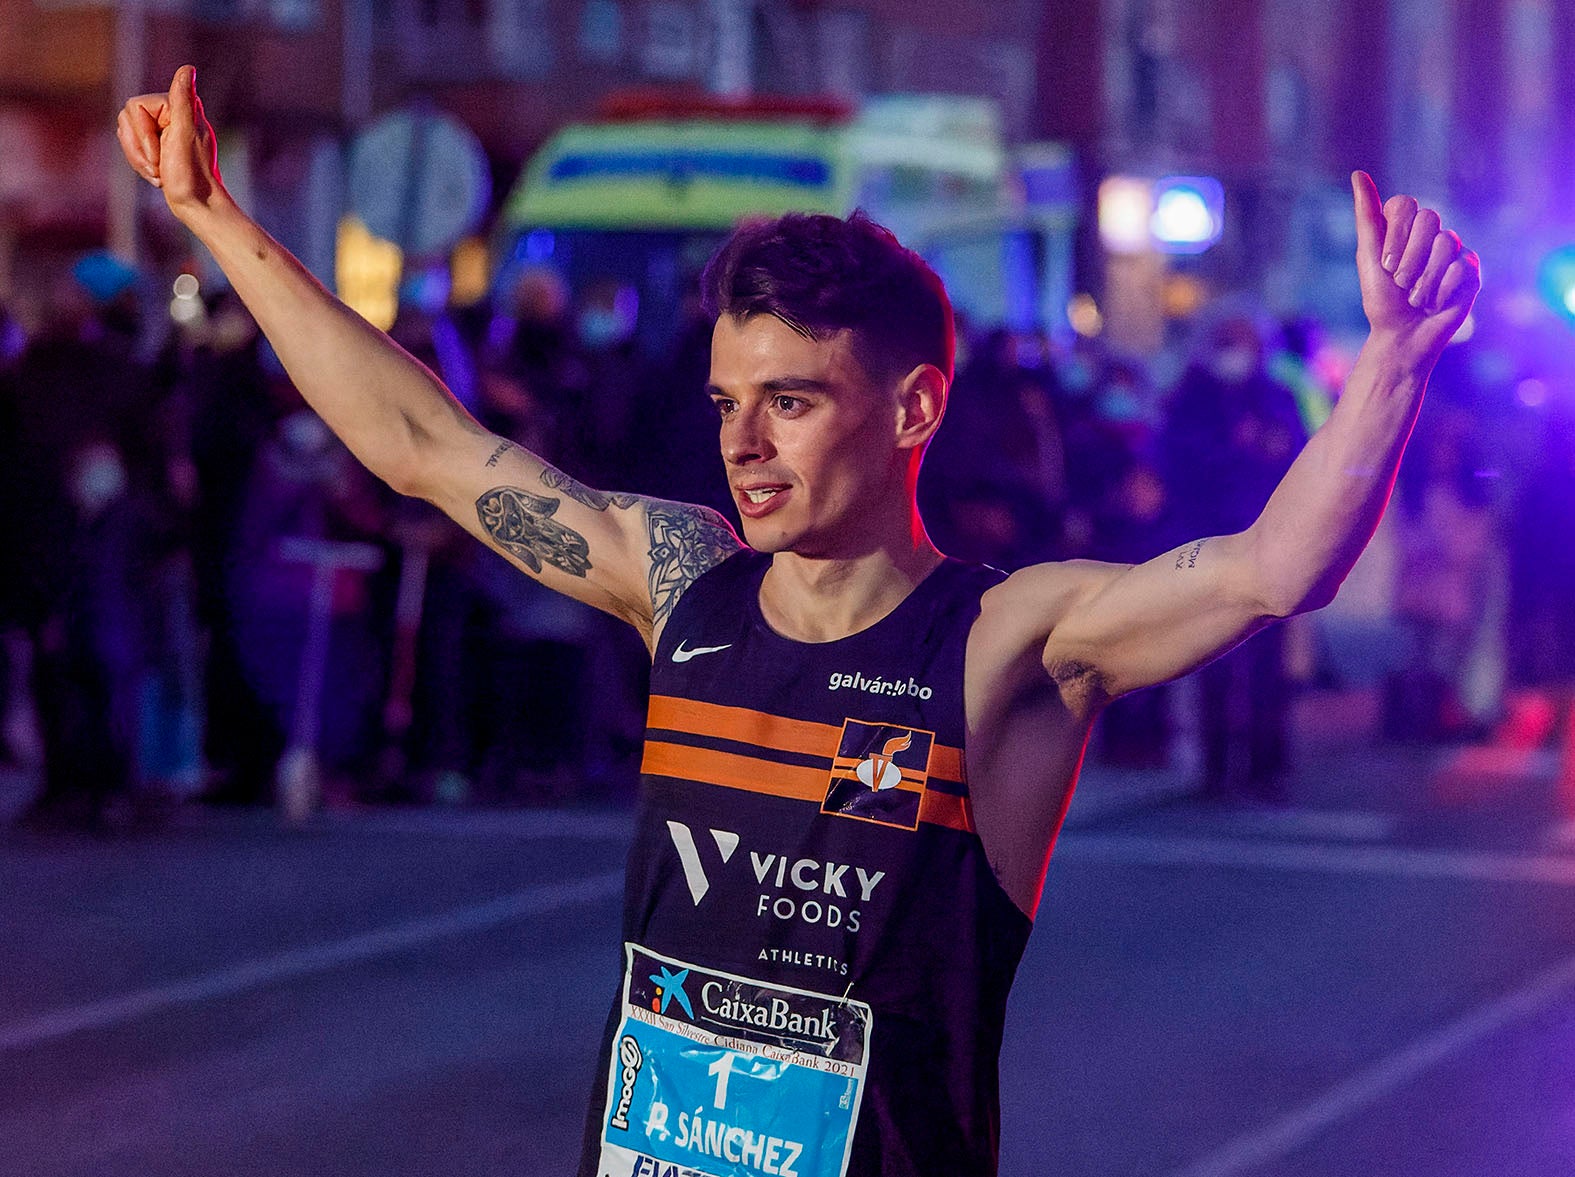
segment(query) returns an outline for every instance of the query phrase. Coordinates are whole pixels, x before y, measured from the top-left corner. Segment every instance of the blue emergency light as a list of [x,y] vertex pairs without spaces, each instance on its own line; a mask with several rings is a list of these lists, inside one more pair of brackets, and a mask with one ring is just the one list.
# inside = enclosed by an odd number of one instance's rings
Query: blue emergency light
[[1225,204],[1223,187],[1217,179],[1204,176],[1171,176],[1157,181],[1154,188],[1153,210],[1149,222],[1149,231],[1156,248],[1168,254],[1201,254],[1219,241],[1223,231]]

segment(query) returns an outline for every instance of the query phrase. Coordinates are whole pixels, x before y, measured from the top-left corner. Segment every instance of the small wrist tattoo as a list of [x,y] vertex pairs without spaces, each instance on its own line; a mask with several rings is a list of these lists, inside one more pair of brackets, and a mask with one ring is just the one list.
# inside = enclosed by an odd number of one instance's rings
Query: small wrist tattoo
[[485,462],[485,467],[490,468],[495,467],[503,454],[516,447],[512,442],[506,440],[501,442]]

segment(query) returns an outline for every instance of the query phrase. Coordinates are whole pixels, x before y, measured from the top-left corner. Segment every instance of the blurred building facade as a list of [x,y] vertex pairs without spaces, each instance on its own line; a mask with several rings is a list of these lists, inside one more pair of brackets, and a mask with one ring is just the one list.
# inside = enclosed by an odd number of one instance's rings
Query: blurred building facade
[[[1084,176],[1205,172],[1223,180],[1231,203],[1226,238],[1202,268],[1221,288],[1257,283],[1282,304],[1346,280],[1345,175],[1353,165],[1374,169],[1384,187],[1417,191],[1452,211],[1526,230],[1569,206],[1574,177],[1554,164],[1575,150],[1575,84],[1559,66],[1575,48],[1575,0],[1226,0],[1205,6],[1167,0],[950,4],[932,0],[120,0],[0,0],[0,296],[55,252],[104,242],[130,249],[138,196],[130,177],[113,166],[112,117],[123,95],[163,84],[182,60],[201,64],[205,97],[233,139],[243,132],[248,173],[287,201],[325,146],[341,145],[373,116],[415,99],[429,100],[475,130],[503,187],[550,130],[590,111],[608,92],[633,86],[686,88],[721,93],[831,94],[850,99],[899,91],[965,93],[993,98],[1011,139],[1065,139],[1076,147]],[[1097,272],[1097,244],[1088,243],[1084,262]]]

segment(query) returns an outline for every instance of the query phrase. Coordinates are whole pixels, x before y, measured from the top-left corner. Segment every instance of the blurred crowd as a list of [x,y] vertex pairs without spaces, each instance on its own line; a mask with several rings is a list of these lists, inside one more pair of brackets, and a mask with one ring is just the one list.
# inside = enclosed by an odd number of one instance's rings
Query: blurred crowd
[[[41,788],[25,819],[45,825],[155,820],[181,799],[266,801],[288,752],[308,747],[321,764],[329,803],[383,801],[512,804],[621,791],[637,772],[646,672],[644,649],[622,625],[539,588],[426,505],[397,498],[359,466],[299,398],[242,306],[226,292],[199,299],[173,319],[129,270],[90,254],[23,315],[0,312],[0,519],[8,558],[0,592],[0,758],[37,771]],[[1201,791],[1227,799],[1282,801],[1289,764],[1288,708],[1299,685],[1362,686],[1380,693],[1385,735],[1417,741],[1479,737],[1512,723],[1526,741],[1546,738],[1552,719],[1516,706],[1522,688],[1575,680],[1575,424],[1567,407],[1542,406],[1514,454],[1456,347],[1440,370],[1383,527],[1337,603],[1308,624],[1271,627],[1194,677],[1184,702],[1168,687],[1122,699],[1102,718],[1094,754],[1133,768],[1173,765],[1182,725]],[[1274,322],[1248,303],[1225,301],[1205,312],[1177,347],[1149,361],[1110,353],[1095,340],[962,326],[955,393],[920,482],[923,513],[942,551],[1009,569],[1045,559],[1140,560],[1249,525],[1308,437],[1327,418],[1351,359],[1312,321]],[[595,486],[708,504],[731,516],[705,384],[710,329],[695,307],[663,356],[641,353],[626,291],[592,287],[577,301],[551,270],[524,271],[496,301],[454,311],[431,283],[411,282],[392,333],[487,425]]]

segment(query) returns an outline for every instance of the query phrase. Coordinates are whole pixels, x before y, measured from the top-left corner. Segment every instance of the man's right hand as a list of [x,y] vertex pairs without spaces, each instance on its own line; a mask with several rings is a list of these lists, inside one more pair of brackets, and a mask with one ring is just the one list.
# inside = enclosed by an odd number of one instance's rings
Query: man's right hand
[[126,102],[117,119],[117,137],[129,165],[153,186],[161,188],[172,211],[179,217],[206,207],[224,190],[217,165],[217,142],[196,91],[196,70],[187,64],[178,69],[166,94],[139,95]]

